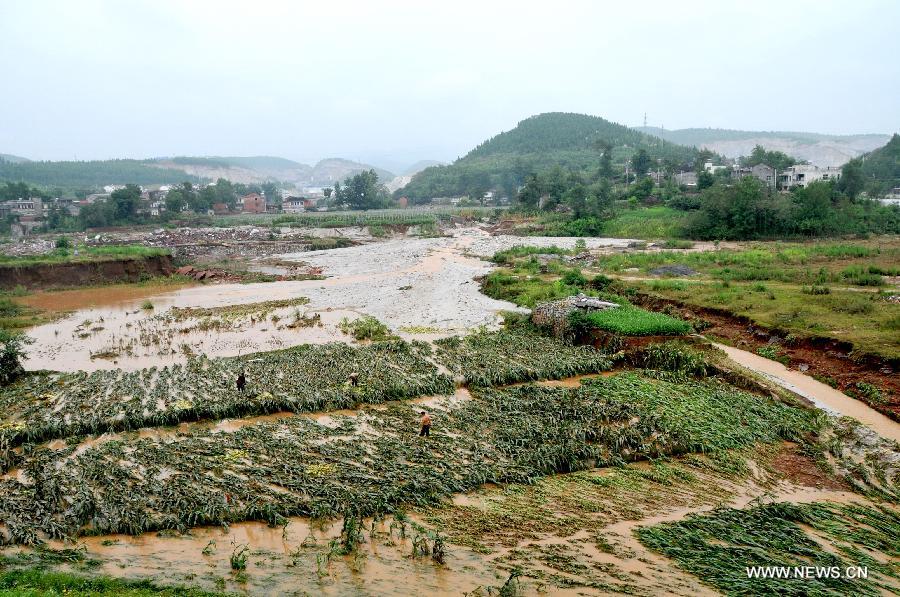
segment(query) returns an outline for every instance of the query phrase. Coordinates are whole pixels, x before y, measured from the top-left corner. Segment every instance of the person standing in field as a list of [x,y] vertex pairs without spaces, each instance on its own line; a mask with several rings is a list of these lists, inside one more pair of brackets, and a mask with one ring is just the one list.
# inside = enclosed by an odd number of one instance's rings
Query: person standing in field
[[430,437],[430,429],[432,424],[432,420],[429,414],[425,410],[420,412],[421,417],[420,422],[420,437]]
[[236,381],[236,385],[239,392],[243,393],[246,385],[246,380],[244,371],[242,370],[239,374]]

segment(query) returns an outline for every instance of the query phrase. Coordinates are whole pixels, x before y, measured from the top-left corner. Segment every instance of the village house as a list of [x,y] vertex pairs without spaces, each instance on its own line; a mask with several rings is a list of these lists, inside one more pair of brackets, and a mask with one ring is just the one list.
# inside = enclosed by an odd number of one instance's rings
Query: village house
[[837,167],[821,167],[813,165],[794,165],[783,171],[779,176],[779,183],[782,188],[788,190],[797,187],[804,187],[813,182],[820,181],[838,180],[841,175],[841,168]]
[[282,202],[282,208],[285,213],[301,213],[305,211],[305,198],[294,196],[286,196]]
[[776,170],[772,167],[765,164],[758,164],[751,167],[736,167],[731,174],[732,178],[740,179],[744,177],[751,176],[755,178],[764,184],[770,189],[774,189],[777,181]]
[[14,200],[3,202],[2,211],[6,214],[21,216],[38,217],[43,217],[44,209],[43,200],[39,197],[27,198]]
[[692,171],[686,172],[680,172],[675,174],[674,177],[676,184],[690,188],[696,188],[698,181],[697,173]]
[[266,213],[266,199],[257,193],[250,193],[241,197],[242,203],[242,211],[245,213],[261,214]]

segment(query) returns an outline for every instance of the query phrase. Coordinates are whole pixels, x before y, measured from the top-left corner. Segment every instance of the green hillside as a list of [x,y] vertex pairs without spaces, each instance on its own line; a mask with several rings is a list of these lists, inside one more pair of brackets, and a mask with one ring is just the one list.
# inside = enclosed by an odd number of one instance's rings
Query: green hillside
[[32,185],[70,189],[88,189],[110,184],[170,184],[179,183],[191,178],[181,170],[154,167],[147,161],[123,159],[113,160],[83,161],[33,161],[18,163],[0,161],[0,181],[26,182]]
[[620,173],[624,163],[637,149],[645,149],[653,159],[661,158],[673,165],[690,164],[696,155],[696,149],[676,145],[595,116],[570,113],[545,113],[521,121],[515,128],[492,137],[452,164],[427,168],[414,176],[411,183],[396,193],[418,201],[443,196],[473,195],[491,189],[497,189],[510,196],[514,195],[517,187],[523,183],[527,174],[545,171],[557,166],[569,169],[596,170],[600,159],[599,144],[606,143],[612,146],[613,165]]
[[900,135],[894,134],[886,145],[861,157],[861,170],[868,188],[876,194],[885,192],[895,187],[900,187]]
[[10,154],[0,153],[0,161],[4,161],[13,163],[17,163],[28,162],[28,159],[20,156]]

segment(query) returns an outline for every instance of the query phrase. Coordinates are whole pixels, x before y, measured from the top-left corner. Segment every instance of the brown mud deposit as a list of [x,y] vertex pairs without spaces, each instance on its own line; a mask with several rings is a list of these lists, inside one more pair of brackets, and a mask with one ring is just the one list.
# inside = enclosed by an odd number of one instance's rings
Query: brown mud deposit
[[[223,586],[228,590],[260,595],[313,594],[333,595],[366,594],[406,596],[421,593],[440,595],[461,595],[481,587],[502,585],[507,575],[484,564],[478,555],[466,549],[450,547],[445,565],[436,564],[429,556],[412,557],[412,542],[417,533],[407,523],[402,537],[398,523],[389,518],[380,521],[364,520],[364,541],[355,555],[329,555],[331,541],[340,538],[342,522],[319,522],[303,518],[290,518],[286,526],[272,528],[262,523],[238,523],[225,528],[197,528],[184,535],[170,537],[148,534],[136,537],[121,535],[85,538],[77,543],[86,547],[86,556],[102,561],[96,572],[117,577],[151,579],[164,584],[184,584],[211,589]],[[246,570],[241,575],[231,570],[230,557],[243,547],[249,548]],[[54,548],[71,547],[55,542]]]
[[20,286],[27,288],[45,288],[80,286],[116,282],[136,282],[152,277],[170,275],[174,269],[171,257],[164,255],[137,259],[100,260],[70,263],[60,263],[18,266],[14,265],[5,265],[0,268],[0,288],[10,289]]
[[789,334],[780,330],[772,330],[754,323],[748,318],[732,314],[722,309],[713,309],[684,304],[683,302],[644,294],[638,294],[630,299],[637,305],[654,310],[661,311],[674,308],[679,315],[689,320],[701,319],[712,325],[702,333],[724,339],[730,344],[751,351],[770,345],[774,341],[778,342],[779,352],[788,358],[791,367],[806,366],[807,374],[826,379],[841,391],[852,391],[860,381],[875,386],[882,392],[882,400],[874,401],[860,393],[858,398],[880,412],[896,421],[900,421],[900,363],[873,355],[863,355],[853,354],[853,347],[850,343],[833,339],[817,337],[796,339],[790,342],[783,341]]

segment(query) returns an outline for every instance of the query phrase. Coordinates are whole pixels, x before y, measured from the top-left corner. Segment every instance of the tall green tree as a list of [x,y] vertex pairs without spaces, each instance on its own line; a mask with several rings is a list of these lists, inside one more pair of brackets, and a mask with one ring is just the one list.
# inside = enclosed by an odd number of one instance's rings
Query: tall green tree
[[124,188],[113,191],[107,201],[110,207],[112,219],[117,222],[128,222],[134,219],[139,205],[141,194],[140,188],[136,185],[132,184],[128,184]]
[[652,162],[650,157],[647,151],[643,149],[639,149],[632,157],[632,164],[634,171],[638,177],[645,176],[649,170]]
[[352,209],[368,210],[385,206],[389,199],[386,189],[379,183],[377,173],[373,170],[368,170],[345,179],[343,187],[336,185],[335,190],[336,200],[347,205]]
[[842,168],[842,174],[838,184],[838,189],[846,195],[851,201],[855,200],[865,187],[865,182],[862,165],[862,160],[855,158],[846,163]]

